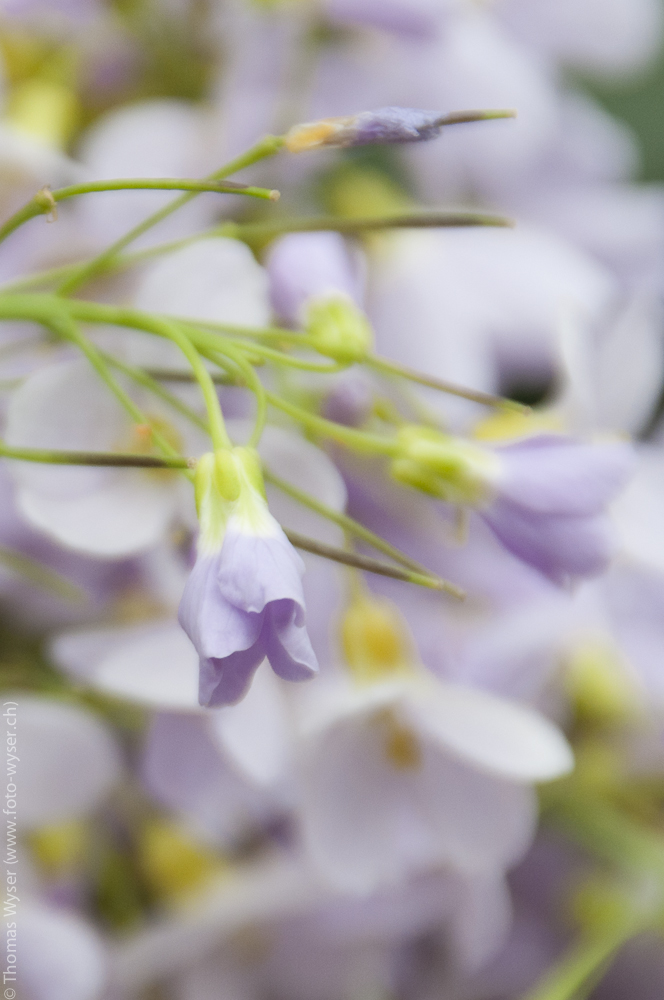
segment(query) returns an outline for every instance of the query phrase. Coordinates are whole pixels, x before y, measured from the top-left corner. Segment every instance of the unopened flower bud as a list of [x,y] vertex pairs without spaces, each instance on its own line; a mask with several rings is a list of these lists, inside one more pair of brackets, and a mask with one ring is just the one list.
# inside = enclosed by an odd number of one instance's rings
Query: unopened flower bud
[[367,317],[351,298],[341,293],[337,293],[310,300],[306,310],[306,334],[315,341],[315,347],[318,352],[343,364],[350,364],[362,361],[373,346],[373,333]]
[[323,146],[346,147],[370,144],[404,143],[431,139],[440,133],[443,123],[439,112],[397,107],[386,107],[371,111],[366,111],[349,116],[322,119],[315,122],[297,125],[288,132],[285,139],[286,148],[292,152],[298,152]]

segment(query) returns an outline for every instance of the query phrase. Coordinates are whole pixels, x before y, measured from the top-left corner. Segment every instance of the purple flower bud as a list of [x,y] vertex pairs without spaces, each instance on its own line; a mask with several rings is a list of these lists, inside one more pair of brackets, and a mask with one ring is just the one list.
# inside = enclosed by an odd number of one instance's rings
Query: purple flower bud
[[282,319],[294,325],[303,322],[303,310],[308,300],[333,294],[344,294],[359,304],[361,292],[361,283],[343,237],[333,232],[290,233],[274,243],[267,258],[267,269],[270,280],[270,293],[274,309]]
[[428,140],[439,135],[446,117],[439,112],[397,107],[386,107],[371,111],[366,111],[350,116],[322,119],[316,122],[297,125],[288,132],[285,141],[286,148],[293,152],[324,146],[346,147],[370,144],[404,143]]
[[502,466],[494,500],[480,513],[507,549],[558,583],[572,576],[596,575],[606,567],[613,549],[609,520],[604,510],[626,481],[634,461],[633,450],[623,442],[587,443],[561,437],[542,435],[495,449]]

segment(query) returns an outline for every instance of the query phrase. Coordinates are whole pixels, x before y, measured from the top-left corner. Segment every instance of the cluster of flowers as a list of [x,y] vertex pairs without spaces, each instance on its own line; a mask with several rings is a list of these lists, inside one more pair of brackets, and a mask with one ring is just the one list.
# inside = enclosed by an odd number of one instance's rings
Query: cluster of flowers
[[[2,700],[17,791],[6,812],[21,890],[6,922],[7,954],[27,1000],[134,998],[153,988],[176,1000],[354,1000],[358,997],[467,1000],[566,1000],[592,988],[622,945],[629,943],[593,997],[659,997],[664,983],[660,951],[641,932],[657,932],[664,909],[662,702],[664,695],[664,458],[657,418],[664,368],[661,308],[664,192],[631,183],[636,156],[630,135],[593,102],[564,84],[564,67],[626,72],[643,64],[659,46],[662,17],[656,0],[545,4],[543,0],[341,0],[164,5],[163,22],[206,44],[208,105],[163,98],[123,104],[122,81],[141,75],[137,36],[95,0],[12,0],[3,11],[9,92],[0,131],[3,224],[0,228],[1,511],[0,583],[8,653]],[[82,96],[80,79],[99,106],[120,103],[82,131],[74,158],[62,152]],[[78,91],[62,63],[77,52]],[[538,784],[549,820],[538,834]],[[454,210],[423,209],[444,199]]]

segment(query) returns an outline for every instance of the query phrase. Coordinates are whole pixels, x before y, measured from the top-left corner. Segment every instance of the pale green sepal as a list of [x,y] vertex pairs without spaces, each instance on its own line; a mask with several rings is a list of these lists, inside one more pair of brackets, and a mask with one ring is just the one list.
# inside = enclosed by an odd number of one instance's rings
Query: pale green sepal
[[497,455],[466,440],[441,433],[435,429],[416,425],[410,425],[400,428],[397,437],[398,451],[390,466],[390,474],[397,480],[445,501],[459,505],[483,506],[491,500],[495,485],[500,475],[500,462]]
[[240,495],[241,485],[233,453],[228,449],[219,449],[214,454],[214,481],[222,497],[228,501],[236,501]]
[[[223,496],[219,484],[222,477],[219,473],[217,457],[220,453],[209,452],[203,455],[197,463],[194,482],[196,503],[200,526],[198,549],[203,552],[217,552],[222,546],[227,523],[232,509],[232,502]],[[231,453],[227,452],[230,459]]]
[[319,354],[332,358],[340,364],[352,364],[364,360],[373,347],[373,333],[367,317],[348,296],[338,293],[333,295],[313,299],[307,304],[305,330]]

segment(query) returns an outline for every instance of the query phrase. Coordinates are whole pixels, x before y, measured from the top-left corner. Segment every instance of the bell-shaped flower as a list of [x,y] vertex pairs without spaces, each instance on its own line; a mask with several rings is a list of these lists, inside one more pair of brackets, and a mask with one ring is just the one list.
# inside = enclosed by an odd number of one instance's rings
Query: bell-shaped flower
[[255,670],[266,656],[275,672],[286,680],[305,680],[317,671],[317,662],[305,626],[305,612],[301,577],[304,565],[269,510],[264,498],[258,457],[251,448],[237,447],[204,455],[198,463],[196,476],[197,498],[201,525],[197,559],[180,603],[179,620],[198,651],[200,659],[200,703],[207,705],[233,704],[246,694]]
[[572,768],[572,753],[561,731],[538,713],[490,693],[438,680],[416,664],[401,628],[396,607],[385,601],[363,598],[348,612],[343,627],[344,647],[353,678],[321,683],[304,695],[302,723],[308,742],[303,758],[303,790],[301,810],[305,843],[318,866],[334,884],[360,894],[403,879],[406,875],[445,866],[469,875],[498,875],[525,852],[534,832],[535,806],[532,784],[560,776]]
[[601,572],[607,565],[614,548],[606,508],[626,481],[634,463],[632,446],[620,441],[586,442],[546,433],[491,449],[429,429],[408,426],[401,429],[397,439],[401,447],[390,468],[395,478],[451,503],[475,507],[505,547],[557,583],[573,576],[588,576]]

